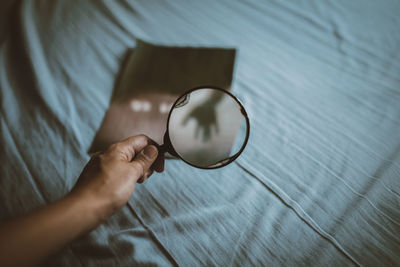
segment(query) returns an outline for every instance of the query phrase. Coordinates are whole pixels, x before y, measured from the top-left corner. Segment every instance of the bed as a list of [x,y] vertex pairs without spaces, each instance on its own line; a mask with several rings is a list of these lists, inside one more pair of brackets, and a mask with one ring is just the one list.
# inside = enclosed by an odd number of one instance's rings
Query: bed
[[55,266],[121,266],[144,265],[174,266],[315,265],[400,265],[400,3],[394,0],[376,1],[74,1],[26,1],[7,3],[6,31],[0,49],[0,96],[1,104],[0,127],[0,219],[24,213],[61,198],[71,189],[89,157],[87,152],[107,110],[125,52],[135,47],[137,38],[156,44],[175,46],[236,47],[237,52],[232,91],[241,99],[250,116],[251,134],[247,147],[237,161],[219,170],[200,170],[174,160],[167,161],[165,173],[155,175],[136,190],[128,205],[91,233],[74,242],[46,263]]

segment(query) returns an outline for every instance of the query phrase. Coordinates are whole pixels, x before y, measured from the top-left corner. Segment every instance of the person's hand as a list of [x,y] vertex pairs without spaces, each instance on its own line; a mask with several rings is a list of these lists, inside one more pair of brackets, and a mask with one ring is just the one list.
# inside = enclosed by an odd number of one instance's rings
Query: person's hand
[[128,202],[134,190],[136,183],[143,183],[154,171],[161,172],[164,168],[164,157],[163,153],[158,154],[158,150],[154,141],[143,135],[137,135],[129,138],[121,142],[113,144],[104,152],[98,152],[92,157],[83,170],[76,184],[70,194],[75,195],[83,196],[84,201],[93,201],[94,206],[99,207],[100,216],[103,221]]
[[154,170],[161,172],[164,167],[164,157],[163,153],[158,154],[157,144],[144,135],[132,137],[110,146],[105,152],[94,155],[85,167],[72,191],[68,195],[56,202],[22,216],[11,218],[0,223],[0,266],[35,266],[75,239],[91,231],[100,224],[128,201],[134,190],[136,182],[142,182],[148,178]]

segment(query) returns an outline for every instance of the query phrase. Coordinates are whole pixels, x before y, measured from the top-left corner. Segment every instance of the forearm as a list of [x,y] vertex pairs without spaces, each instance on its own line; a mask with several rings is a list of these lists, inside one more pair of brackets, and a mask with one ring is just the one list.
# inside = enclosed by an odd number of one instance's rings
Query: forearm
[[38,263],[57,251],[73,240],[95,228],[101,221],[100,204],[88,199],[75,195],[70,195],[55,203],[49,205],[30,214],[9,220],[0,224],[0,266],[20,266],[33,265]]
[[[123,141],[110,146],[105,152],[96,154],[86,165],[73,189],[68,196],[57,202],[42,208],[29,214],[0,223],[0,266],[29,266],[38,264],[52,254],[56,252],[73,240],[93,229],[128,202],[134,190],[136,182],[140,178],[146,179],[151,173],[151,167],[158,157],[158,148],[151,144],[155,142],[143,135],[131,137]],[[155,165],[158,172],[163,170],[163,155],[160,156],[161,165]]]

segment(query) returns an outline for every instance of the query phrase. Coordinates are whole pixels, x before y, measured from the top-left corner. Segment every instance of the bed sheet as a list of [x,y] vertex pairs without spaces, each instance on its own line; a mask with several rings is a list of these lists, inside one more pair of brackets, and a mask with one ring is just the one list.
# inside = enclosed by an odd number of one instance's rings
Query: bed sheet
[[127,50],[135,46],[136,38],[163,45],[224,47],[238,48],[233,90],[248,109],[252,128],[249,143],[242,156],[233,164],[219,170],[209,171],[195,169],[178,161],[167,161],[165,173],[155,175],[143,185],[138,187],[128,205],[98,229],[72,244],[49,261],[53,265],[98,266],[145,264],[194,266],[199,265],[400,265],[400,57],[400,4],[396,1],[180,1],[22,1],[14,6],[10,18],[12,27],[1,46],[0,59],[0,95],[1,99],[0,148],[0,218],[17,215],[58,199],[70,190],[89,157],[87,152],[108,107],[115,81]]

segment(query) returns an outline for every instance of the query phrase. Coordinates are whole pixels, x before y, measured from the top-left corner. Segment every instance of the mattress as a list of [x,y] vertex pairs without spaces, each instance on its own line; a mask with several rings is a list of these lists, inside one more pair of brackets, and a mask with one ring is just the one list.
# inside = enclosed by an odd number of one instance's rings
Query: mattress
[[179,265],[185,266],[244,265],[400,265],[400,30],[400,5],[398,1],[167,1],[19,1],[9,6],[8,29],[0,49],[0,161],[0,219],[25,213],[62,197],[71,189],[89,157],[87,152],[108,108],[117,77],[127,50],[134,48],[138,38],[151,43],[170,46],[235,47],[237,51],[232,91],[240,98],[250,115],[251,135],[245,151],[233,164],[217,170],[199,170],[176,160],[167,161],[164,173],[154,175],[145,183],[137,187],[128,205],[91,233],[77,240],[49,260],[50,265],[64,266]]

